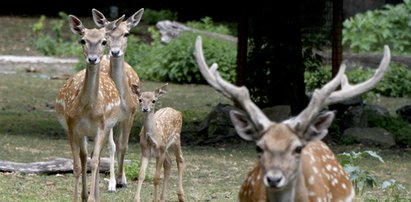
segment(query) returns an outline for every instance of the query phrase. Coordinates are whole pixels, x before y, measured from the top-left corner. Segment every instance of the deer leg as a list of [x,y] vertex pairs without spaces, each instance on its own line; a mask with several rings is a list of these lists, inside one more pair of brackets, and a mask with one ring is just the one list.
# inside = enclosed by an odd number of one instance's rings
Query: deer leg
[[91,202],[96,201],[94,200],[99,201],[98,197],[99,195],[99,188],[98,184],[99,180],[99,175],[98,170],[99,172],[100,154],[101,150],[104,143],[104,130],[99,128],[98,132],[99,133],[95,135],[93,155],[91,161],[91,176],[92,176],[91,180],[90,195],[88,201]]
[[160,151],[159,155],[156,155],[156,171],[154,179],[154,202],[158,202],[158,190],[160,182],[161,169],[163,165],[165,158],[165,153],[164,148],[160,148],[159,151]]
[[176,159],[178,171],[178,189],[177,193],[179,202],[181,202],[185,201],[185,196],[183,188],[183,179],[182,179],[185,166],[184,157],[183,159],[182,153],[180,141],[178,141],[180,140],[176,141],[174,152]]
[[160,201],[163,202],[165,201],[165,198],[168,185],[170,175],[171,171],[171,163],[172,165],[171,159],[168,153],[166,151],[164,165],[163,164],[164,169],[164,175],[163,186]]
[[[69,142],[71,147],[73,159],[73,168],[74,186],[74,202],[78,202],[78,191],[79,179],[81,170],[80,163],[79,151],[79,147],[76,141],[72,138],[73,134],[69,132],[68,137],[69,135]],[[83,196],[83,191],[82,193],[82,198]]]
[[113,133],[113,129],[111,129],[109,133],[109,140],[108,138],[109,143],[109,147],[110,163],[110,178],[108,188],[108,192],[115,192],[116,190],[116,183],[115,172],[114,167],[115,167],[114,163],[115,159],[116,145],[114,141]]
[[142,149],[140,164],[140,168],[138,181],[136,195],[135,193],[134,201],[139,202],[141,201],[141,197],[140,199],[141,194],[141,190],[143,182],[145,178],[146,168],[147,168],[150,156],[149,156],[150,154],[148,149]]
[[87,181],[87,158],[88,154],[87,149],[87,141],[86,137],[84,137],[81,139],[80,146],[80,155],[82,179],[82,194],[81,192],[82,197],[82,201],[86,201],[88,196]]
[[121,122],[119,122],[119,126],[118,131],[119,131],[118,142],[118,162],[117,187],[121,188],[126,187],[127,187],[127,182],[126,178],[125,171],[124,161],[126,153],[128,149],[128,146],[129,136],[133,122],[134,119],[132,115],[130,118],[125,120]]

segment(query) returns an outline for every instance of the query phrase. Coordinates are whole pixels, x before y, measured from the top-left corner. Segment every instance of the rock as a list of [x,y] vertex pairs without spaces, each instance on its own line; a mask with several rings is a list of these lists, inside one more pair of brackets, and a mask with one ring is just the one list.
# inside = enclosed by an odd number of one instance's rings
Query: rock
[[385,148],[389,148],[396,145],[393,135],[384,129],[375,127],[373,128],[363,127],[365,128],[361,128],[355,127],[357,128],[349,128],[345,130],[344,129],[343,136],[345,138],[349,138],[355,141],[363,144],[369,146],[379,146]]

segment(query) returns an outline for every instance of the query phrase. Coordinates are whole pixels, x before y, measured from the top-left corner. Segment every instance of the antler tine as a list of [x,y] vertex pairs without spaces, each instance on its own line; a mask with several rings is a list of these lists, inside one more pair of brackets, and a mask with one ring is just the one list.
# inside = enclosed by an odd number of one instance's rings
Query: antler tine
[[194,56],[195,54],[196,61],[199,66],[199,69],[206,81],[214,88],[225,96],[231,99],[231,96],[228,94],[222,89],[220,87],[217,83],[213,73],[211,72],[217,72],[218,67],[218,63],[213,63],[211,67],[209,68],[205,61],[202,45],[202,40],[200,36],[198,36],[196,42]]
[[[388,68],[391,57],[389,48],[386,44],[384,47],[384,55],[378,68],[372,77],[366,81],[352,86],[349,83],[346,75],[345,74],[346,65],[343,63],[340,67],[339,71],[333,79],[320,89],[316,89],[314,92],[310,102],[306,109],[305,109],[294,119],[290,122],[295,126],[296,130],[301,132],[305,131],[310,123],[317,115],[322,109],[328,106],[354,97],[364,93],[372,89],[382,78],[385,72]],[[338,86],[342,86],[340,90],[336,91],[335,90]]]
[[388,46],[386,44],[384,47],[384,55],[377,70],[375,72],[373,76],[369,79],[368,80],[358,84],[354,85],[350,85],[345,75],[344,76],[343,80],[341,82],[341,90],[333,92],[327,99],[326,101],[326,105],[329,105],[337,103],[343,100],[344,100],[357,96],[370,90],[382,79],[385,72],[388,69],[391,58],[390,50]]
[[205,61],[203,53],[202,42],[201,36],[197,36],[194,55],[195,55],[200,71],[209,84],[216,90],[223,94],[225,96],[237,103],[245,110],[255,125],[261,130],[265,129],[272,123],[259,108],[255,103],[251,101],[248,89],[244,86],[240,87],[235,86],[223,79],[217,70],[218,66],[215,62],[209,69]]

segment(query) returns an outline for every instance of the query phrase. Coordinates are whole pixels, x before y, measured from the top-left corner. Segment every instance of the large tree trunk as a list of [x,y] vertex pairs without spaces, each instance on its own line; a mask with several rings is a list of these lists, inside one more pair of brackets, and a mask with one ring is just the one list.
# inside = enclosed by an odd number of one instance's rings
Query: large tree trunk
[[[267,0],[262,0],[257,7],[250,9],[249,33],[250,43],[250,52],[247,67],[246,80],[246,84],[249,89],[254,101],[261,107],[265,107],[277,105],[290,105],[292,109],[292,114],[297,114],[306,106],[308,99],[305,94],[304,73],[304,68],[302,60],[302,51],[300,15],[300,1],[291,1],[283,2],[281,7]],[[286,12],[279,12],[281,10]]]

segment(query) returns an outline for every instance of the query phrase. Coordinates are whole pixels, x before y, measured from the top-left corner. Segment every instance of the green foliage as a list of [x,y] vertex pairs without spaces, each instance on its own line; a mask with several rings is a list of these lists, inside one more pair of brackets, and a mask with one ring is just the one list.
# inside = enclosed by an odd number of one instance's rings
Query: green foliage
[[403,192],[404,193],[408,193],[408,191],[406,190],[404,185],[393,179],[391,179],[384,181],[381,185],[381,189],[382,189],[390,196],[394,196],[395,201],[401,201],[406,199],[402,197]]
[[389,202],[395,202],[410,201],[411,199],[407,196],[409,193],[404,185],[398,182],[397,180],[393,179],[390,179],[383,181],[379,188],[378,192],[382,194],[379,194],[383,196],[384,197],[378,196],[365,197],[365,201],[376,202],[382,202],[380,201]]
[[389,45],[393,52],[398,53],[411,53],[411,21],[409,17],[411,12],[411,0],[404,0],[403,3],[395,5],[386,4],[382,9],[371,10],[364,13],[360,13],[351,18],[348,19],[343,22],[343,36],[342,43],[349,46],[353,51],[358,52],[380,51],[385,44]]
[[[145,44],[134,38],[129,38],[129,43],[127,51],[126,58],[139,74],[141,78],[159,81],[179,83],[205,83],[199,71],[193,55],[195,39],[197,35],[192,33],[184,33],[167,44],[161,43],[159,32],[152,27],[148,29],[154,40],[151,44]],[[219,70],[222,76],[233,83],[235,78],[236,56],[236,47],[233,43],[203,36],[203,42],[204,54],[209,65],[215,62],[219,64]]]
[[384,76],[384,77],[381,82],[377,85],[375,90],[376,92],[386,96],[393,97],[411,97],[411,72],[407,67],[399,65],[391,64],[389,69]]
[[32,31],[35,35],[39,35],[42,30],[44,29],[45,25],[46,16],[45,15],[41,15],[38,21],[32,25]]
[[331,67],[330,65],[323,67],[318,66],[314,65],[315,66],[310,66],[313,68],[306,68],[305,72],[304,73],[304,81],[306,86],[306,90],[310,92],[316,89],[316,88],[320,88],[324,85],[329,81],[331,80]]
[[187,22],[187,26],[197,29],[201,30],[205,30],[209,32],[213,32],[222,34],[231,35],[233,34],[230,30],[226,25],[216,25],[215,21],[214,23],[211,17],[206,16],[199,21],[189,21]]
[[371,128],[372,127],[378,127],[383,128],[390,132],[390,133],[394,135],[395,141],[397,145],[406,146],[411,146],[411,128],[410,124],[406,121],[400,118],[392,117],[370,116],[369,115],[368,120]]
[[77,56],[81,55],[81,47],[75,41],[74,36],[72,36],[67,39],[64,38],[62,30],[66,24],[66,19],[69,17],[63,12],[59,12],[60,19],[55,20],[50,23],[53,34],[48,34],[45,30],[47,26],[45,22],[46,18],[43,14],[37,22],[33,24],[32,29],[33,39],[34,37],[33,43],[37,50],[38,50],[42,53],[47,56]]
[[[373,94],[378,94],[389,97],[411,97],[411,71],[407,68],[403,66],[392,63],[381,81],[377,84],[373,90],[366,94],[366,96],[370,96]],[[329,81],[331,80],[331,67],[330,65],[322,67],[306,68],[304,75],[304,79],[306,86],[306,90],[310,92],[317,88],[320,88]],[[357,67],[346,71],[350,84],[354,84],[359,83],[371,78],[375,71],[374,69],[368,68]]]
[[348,153],[346,152],[338,155],[340,161],[343,166],[345,171],[350,175],[350,179],[354,186],[356,193],[363,194],[366,188],[372,188],[377,185],[376,180],[373,175],[369,172],[360,168],[359,164],[362,159],[366,157],[372,157],[376,159],[382,163],[384,163],[383,158],[373,151],[365,151],[357,152],[353,151]]
[[146,8],[145,10],[144,8],[144,15],[142,19],[142,23],[143,22],[150,25],[155,25],[158,21],[167,20],[173,21],[177,20],[177,13],[170,10],[165,9],[161,10],[155,10]]
[[[133,159],[132,163],[127,164],[126,162],[125,167],[126,178],[130,180],[134,181],[138,180],[140,168],[140,161],[134,160]],[[145,178],[145,180],[150,180],[151,178],[149,168],[149,166],[147,166]]]

